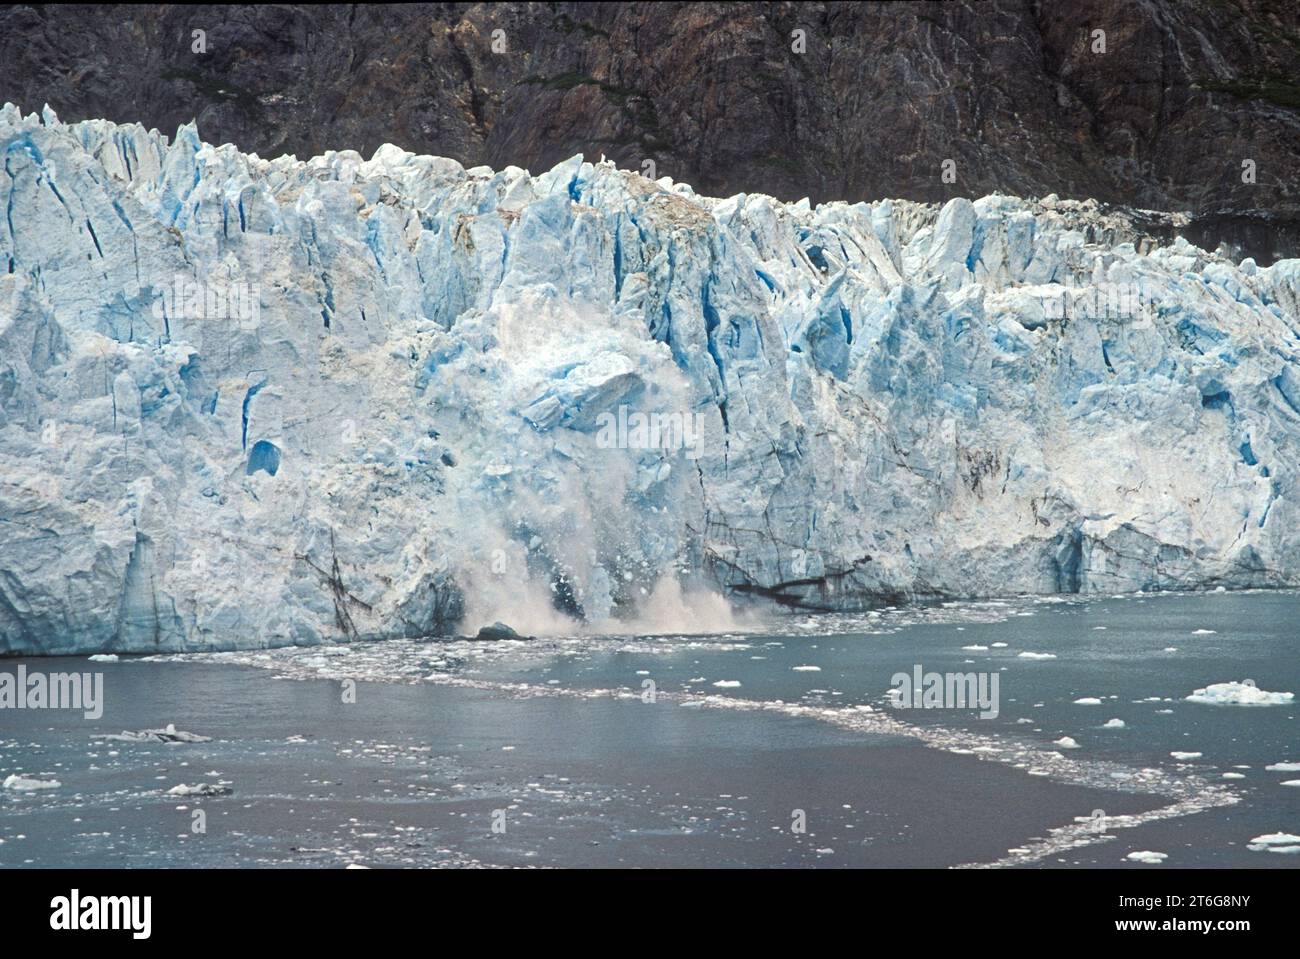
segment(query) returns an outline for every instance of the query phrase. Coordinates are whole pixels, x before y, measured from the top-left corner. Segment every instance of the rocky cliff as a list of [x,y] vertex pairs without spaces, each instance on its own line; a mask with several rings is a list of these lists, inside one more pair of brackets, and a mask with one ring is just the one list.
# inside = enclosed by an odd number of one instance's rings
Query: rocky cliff
[[[710,196],[762,191],[785,201],[975,198],[996,191],[1023,196],[1056,195],[1193,215],[1156,224],[1158,234],[1269,261],[1300,253],[1300,197],[1296,185],[1300,129],[1300,6],[1280,0],[1090,0],[1086,2],[1001,0],[989,3],[873,3],[437,4],[326,6],[14,6],[0,12],[0,98],[35,109],[48,102],[67,120],[103,117],[170,131],[195,118],[203,138],[268,157],[354,148],[367,157],[383,143],[476,165],[544,170],[577,153],[688,183]],[[1253,162],[1253,182],[1243,181],[1244,162]]]

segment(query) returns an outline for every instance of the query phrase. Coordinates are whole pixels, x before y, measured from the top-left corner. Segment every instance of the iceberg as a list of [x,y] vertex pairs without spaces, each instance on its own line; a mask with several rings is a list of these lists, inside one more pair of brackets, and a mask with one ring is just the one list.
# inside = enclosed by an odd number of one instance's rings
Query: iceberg
[[169,723],[163,728],[134,731],[125,730],[118,734],[94,734],[91,739],[135,743],[159,743],[182,744],[212,742],[212,738],[176,729],[175,725]]
[[194,785],[189,785],[182,783],[174,786],[166,790],[166,795],[184,797],[188,796],[209,797],[229,795],[234,791],[228,784],[222,783],[217,784],[201,783]]
[[1230,705],[1253,706],[1286,705],[1294,701],[1294,692],[1271,692],[1260,689],[1250,679],[1239,682],[1233,681],[1214,684],[1196,690],[1190,695],[1186,697],[1187,701],[1211,705]]
[[1300,854],[1300,836],[1280,832],[1255,837],[1248,842],[1247,848],[1252,851],[1261,851],[1282,854]]
[[1153,247],[1125,213],[1094,203],[990,196],[972,201],[787,204],[757,193],[717,199],[577,155],[544,172],[474,167],[393,147],[270,159],[203,142],[194,123],[169,136],[131,124],[73,122],[0,108],[5,223],[0,224],[0,654],[153,653],[456,634],[498,621],[539,636],[655,617],[655,598],[678,596],[824,612],[942,597],[1284,586],[1300,583],[1296,442],[1300,441],[1300,260],[1236,264],[1184,241]]
[[1168,854],[1160,852],[1141,850],[1128,853],[1125,858],[1126,860],[1145,864],[1157,864],[1161,863],[1168,858]]
[[60,788],[62,784],[56,780],[42,780],[17,774],[11,774],[0,784],[0,788],[21,792],[33,792],[43,790]]

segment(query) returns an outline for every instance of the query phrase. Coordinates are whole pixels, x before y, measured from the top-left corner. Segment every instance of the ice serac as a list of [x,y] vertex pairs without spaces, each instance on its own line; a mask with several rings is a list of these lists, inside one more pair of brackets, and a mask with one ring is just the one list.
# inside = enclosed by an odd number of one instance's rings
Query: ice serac
[[498,619],[530,634],[629,617],[670,591],[700,589],[791,606],[834,609],[936,596],[1285,585],[1300,582],[1297,451],[1300,440],[1300,261],[1237,264],[1182,242],[1158,248],[1121,212],[1081,203],[993,196],[936,207],[905,202],[785,204],[757,194],[718,200],[577,156],[536,177],[517,167],[494,171],[383,147],[369,161],[352,152],[269,160],[202,143],[193,125],[174,136],[96,120],[70,125],[5,106],[0,120],[0,652],[143,651],[285,644],[474,631]]

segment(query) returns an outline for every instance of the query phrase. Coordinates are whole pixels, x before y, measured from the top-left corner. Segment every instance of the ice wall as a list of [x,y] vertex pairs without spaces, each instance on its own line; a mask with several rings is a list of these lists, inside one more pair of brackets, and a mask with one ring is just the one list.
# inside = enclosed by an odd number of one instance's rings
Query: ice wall
[[1123,215],[1091,204],[994,196],[933,207],[903,202],[784,204],[759,194],[718,200],[577,156],[536,177],[515,167],[494,172],[384,146],[368,162],[352,152],[269,160],[202,143],[191,125],[172,138],[98,120],[68,125],[6,106],[0,120],[0,584],[0,653],[222,648],[472,631],[497,618],[530,633],[654,617],[656,601],[717,623],[716,596],[831,609],[936,596],[1296,584],[1300,579],[1296,476],[1300,417],[1300,261],[1238,265],[1185,244],[1155,249]]

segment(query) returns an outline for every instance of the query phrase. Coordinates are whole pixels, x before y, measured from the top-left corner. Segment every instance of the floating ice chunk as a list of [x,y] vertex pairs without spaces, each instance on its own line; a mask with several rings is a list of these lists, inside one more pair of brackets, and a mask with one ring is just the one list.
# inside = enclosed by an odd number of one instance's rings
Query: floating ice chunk
[[1284,786],[1293,787],[1300,787],[1300,779],[1296,780],[1286,780],[1281,782],[1280,785]]
[[88,657],[89,661],[94,662],[116,662],[120,660],[117,654],[94,654]]
[[986,651],[990,648],[984,645],[975,644],[963,646],[960,648],[965,651]]
[[792,671],[813,672],[817,672],[822,671],[820,667],[813,665],[803,665],[792,667]]
[[1268,771],[1281,772],[1295,772],[1300,771],[1300,762],[1280,762],[1266,765],[1265,769]]
[[1103,724],[1103,728],[1126,728],[1126,723],[1121,719],[1117,718],[1113,718],[1108,720]]
[[231,794],[233,790],[228,784],[222,783],[215,784],[207,783],[200,783],[195,785],[179,784],[167,790],[167,795],[178,796],[218,796]]
[[1248,843],[1247,848],[1252,851],[1264,851],[1283,854],[1295,854],[1300,853],[1300,836],[1284,833],[1275,833],[1255,837]]
[[56,780],[40,780],[16,774],[12,774],[3,781],[3,788],[15,791],[28,792],[60,788],[62,784]]
[[1217,631],[1208,629],[1202,629],[1197,629],[1192,632],[1192,635],[1211,635],[1216,634]]
[[1202,758],[1203,752],[1185,751],[1171,751],[1169,756],[1181,761]]
[[1092,628],[1095,631],[1103,631],[1107,630],[1107,626],[1096,626]]
[[109,734],[95,735],[90,738],[111,741],[134,742],[194,743],[211,742],[211,738],[183,731],[178,731],[174,724],[168,724],[165,728],[136,731],[124,731],[119,734]]
[[740,681],[734,680],[720,680],[713,683],[712,685],[717,688],[736,688],[741,686]]
[[991,644],[991,648],[1005,648],[1009,645],[1005,642],[995,642]]
[[1056,741],[1052,744],[1064,749],[1076,749],[1080,748],[1079,744],[1072,738],[1068,736],[1064,736]]
[[1077,705],[1102,705],[1102,700],[1095,697],[1082,697],[1072,702]]
[[1148,864],[1157,864],[1161,863],[1168,858],[1168,854],[1157,852],[1144,850],[1131,852],[1124,858],[1130,861]]
[[1052,660],[1057,658],[1056,654],[1026,651],[1020,653],[1018,658],[1034,660]]
[[1252,681],[1247,680],[1240,682],[1232,681],[1210,685],[1204,688],[1196,689],[1193,694],[1186,697],[1187,701],[1213,705],[1234,705],[1251,706],[1282,705],[1291,703],[1294,699],[1293,692],[1270,692],[1259,689]]
[[1237,780],[1246,778],[1243,773],[1233,772],[1224,772],[1221,777],[1224,779]]

